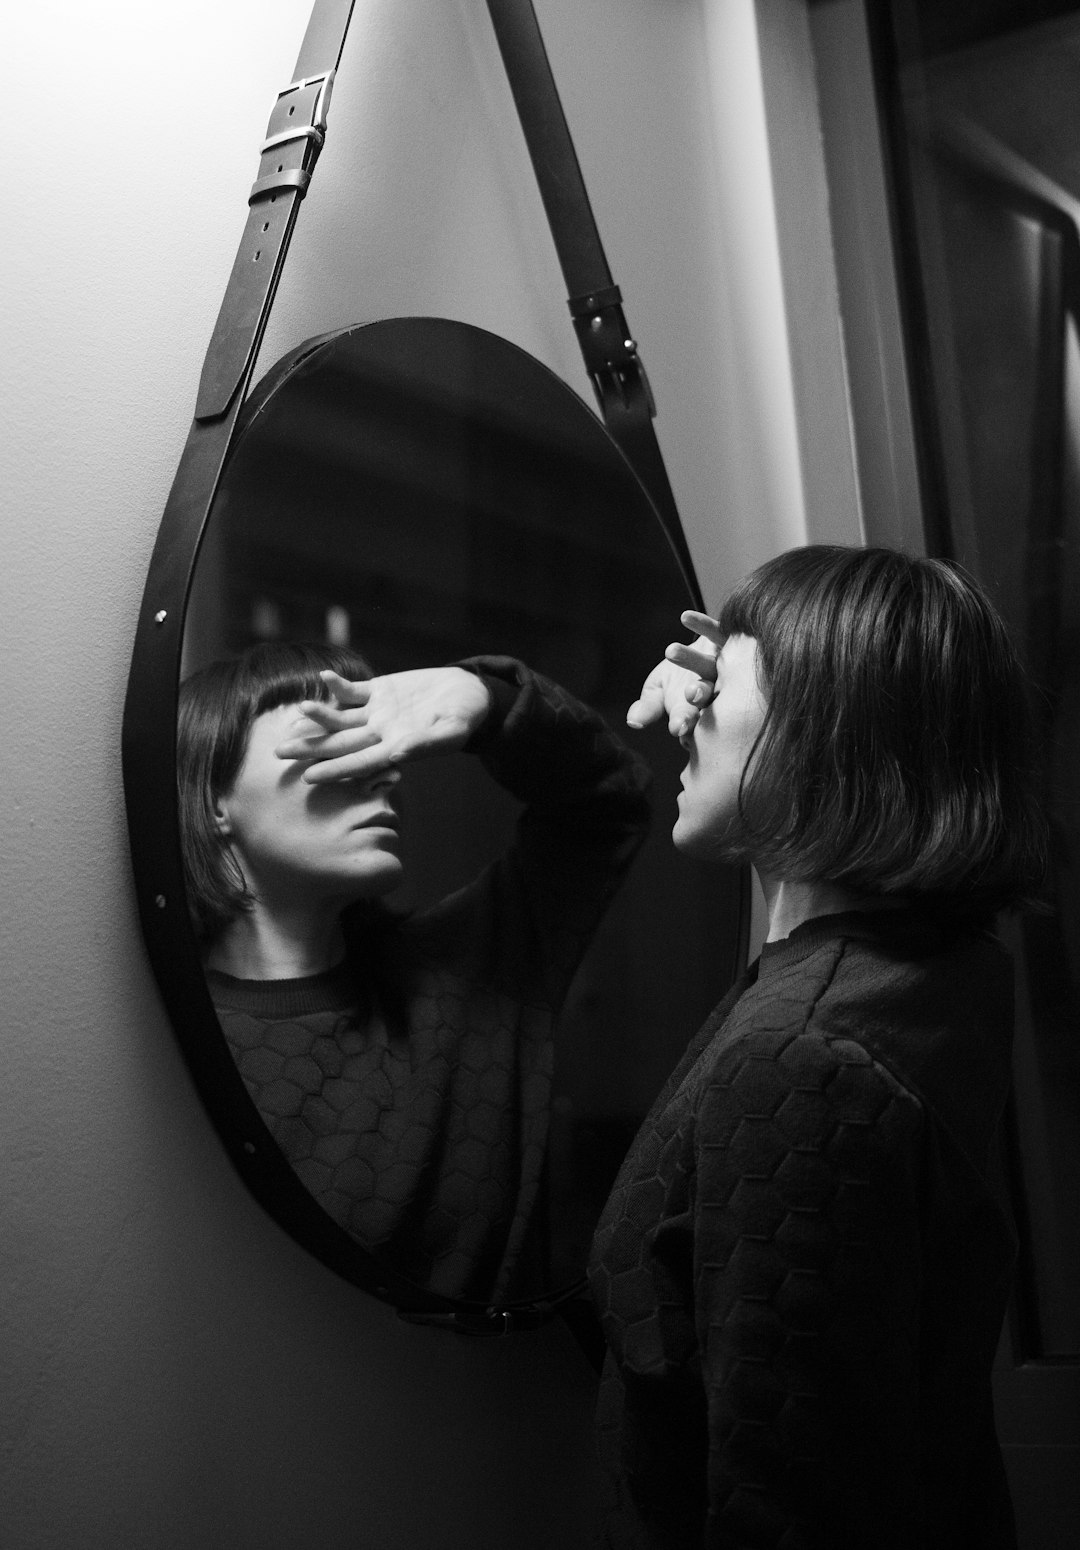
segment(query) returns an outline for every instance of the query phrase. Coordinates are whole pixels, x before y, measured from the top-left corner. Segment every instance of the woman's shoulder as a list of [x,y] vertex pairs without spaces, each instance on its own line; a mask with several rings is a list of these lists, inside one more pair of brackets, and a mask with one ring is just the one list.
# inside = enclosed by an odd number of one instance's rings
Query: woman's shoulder
[[[706,1058],[715,1084],[739,1080],[759,1088],[787,1083],[796,1089],[826,1084],[840,1068],[870,1063],[873,1057],[861,1038],[865,1028],[857,1013],[863,997],[848,986],[848,944],[842,939],[819,943],[809,953],[761,964],[757,979],[740,998],[714,1040]],[[833,1015],[839,999],[843,1002],[842,1016]]]
[[738,1010],[762,1029],[773,1023],[785,1029],[804,1020],[825,1040],[842,1036],[872,1040],[880,1050],[917,1036],[925,1042],[966,1038],[977,1031],[984,1040],[1011,1032],[1013,970],[1011,956],[990,933],[930,912],[902,911],[841,915],[810,921],[782,943],[765,945],[753,995],[743,998]]
[[814,935],[789,951],[769,954],[755,984],[741,997],[713,1047],[708,1088],[714,1096],[726,1089],[770,1112],[808,1107],[814,1094],[825,1096],[838,1115],[860,1123],[898,1106],[912,1115],[933,1116],[971,1156],[983,1154],[1008,1089],[1012,1032],[1012,962],[1000,944],[984,933],[960,930],[913,938],[896,931],[852,929]]

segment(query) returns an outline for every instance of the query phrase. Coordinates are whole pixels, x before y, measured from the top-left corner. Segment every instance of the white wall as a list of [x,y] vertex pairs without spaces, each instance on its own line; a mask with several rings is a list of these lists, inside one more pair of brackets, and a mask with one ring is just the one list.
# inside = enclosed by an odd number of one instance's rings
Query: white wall
[[[608,257],[659,403],[657,430],[707,598],[718,600],[736,576],[779,549],[804,540],[806,520],[761,71],[754,0],[536,0],[536,8]],[[402,313],[453,316],[496,331],[534,353],[594,404],[566,311],[566,294],[483,0],[360,0],[334,97],[330,134],[294,241],[263,353],[264,363],[321,329]],[[251,177],[249,156],[236,173],[236,195],[242,199]]]
[[[186,1079],[141,951],[130,893],[119,775],[119,724],[134,619],[159,514],[188,427],[201,360],[242,225],[259,140],[275,90],[288,80],[307,14],[306,0],[154,0],[153,5],[36,0],[7,21],[2,465],[3,779],[1,807],[4,1077],[0,1081],[4,1267],[0,1313],[0,1500],[7,1547],[325,1547],[574,1546],[587,1538],[591,1376],[559,1330],[489,1345],[408,1328],[304,1257],[249,1201],[225,1161]],[[785,338],[751,0],[540,0],[539,11],[609,253],[661,405],[659,431],[709,598],[735,574],[804,532],[797,426]],[[339,322],[426,310],[472,320],[519,341],[584,389],[558,273],[480,0],[359,0],[324,153],[289,262],[267,354]]]

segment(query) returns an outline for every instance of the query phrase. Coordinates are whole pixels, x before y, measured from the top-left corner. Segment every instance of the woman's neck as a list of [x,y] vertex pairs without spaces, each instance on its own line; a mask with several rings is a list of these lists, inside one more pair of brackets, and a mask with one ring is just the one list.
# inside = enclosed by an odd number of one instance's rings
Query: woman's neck
[[767,908],[768,926],[766,941],[773,942],[784,939],[799,926],[814,918],[854,910],[872,911],[897,906],[900,902],[861,894],[826,883],[802,883],[768,877],[758,873]]
[[313,915],[307,912],[285,918],[267,913],[256,900],[255,907],[236,918],[213,944],[207,958],[207,966],[241,979],[264,980],[303,978],[325,972],[340,963],[346,954],[337,908],[329,915]]

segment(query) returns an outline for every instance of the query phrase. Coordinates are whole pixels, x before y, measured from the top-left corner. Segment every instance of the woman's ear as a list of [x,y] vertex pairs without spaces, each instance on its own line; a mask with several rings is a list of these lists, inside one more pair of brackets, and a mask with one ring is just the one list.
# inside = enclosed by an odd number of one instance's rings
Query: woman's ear
[[223,802],[220,799],[214,803],[212,811],[215,829],[220,837],[227,838],[232,835],[232,827],[228,812]]

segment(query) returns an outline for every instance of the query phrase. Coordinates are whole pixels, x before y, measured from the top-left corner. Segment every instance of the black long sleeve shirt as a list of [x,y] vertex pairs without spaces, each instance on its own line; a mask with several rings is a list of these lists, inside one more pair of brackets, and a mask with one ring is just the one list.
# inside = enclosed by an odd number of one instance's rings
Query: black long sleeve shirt
[[540,1188],[548,1132],[554,1023],[581,958],[646,833],[648,771],[590,708],[511,658],[482,657],[461,664],[480,674],[493,698],[488,718],[469,746],[496,782],[523,804],[510,848],[470,883],[432,907],[402,920],[386,920],[352,936],[348,961],[326,974],[296,980],[244,981],[210,970],[208,980],[221,1025],[250,1095],[278,1145],[319,1206],[367,1248],[381,1254],[398,1274],[440,1295],[494,1301],[518,1290]]
[[1016,1543],[991,1410],[990,1369],[1004,1314],[1014,1252],[1014,1235],[993,1187],[992,1151],[1009,1080],[1013,988],[1009,959],[993,940],[908,910],[820,918],[770,946],[692,1042],[628,1154],[596,1235],[590,1278],[609,1346],[599,1412],[601,1451],[610,1487],[603,1543],[619,1550],[759,1547],[763,1550],[984,1550]]

